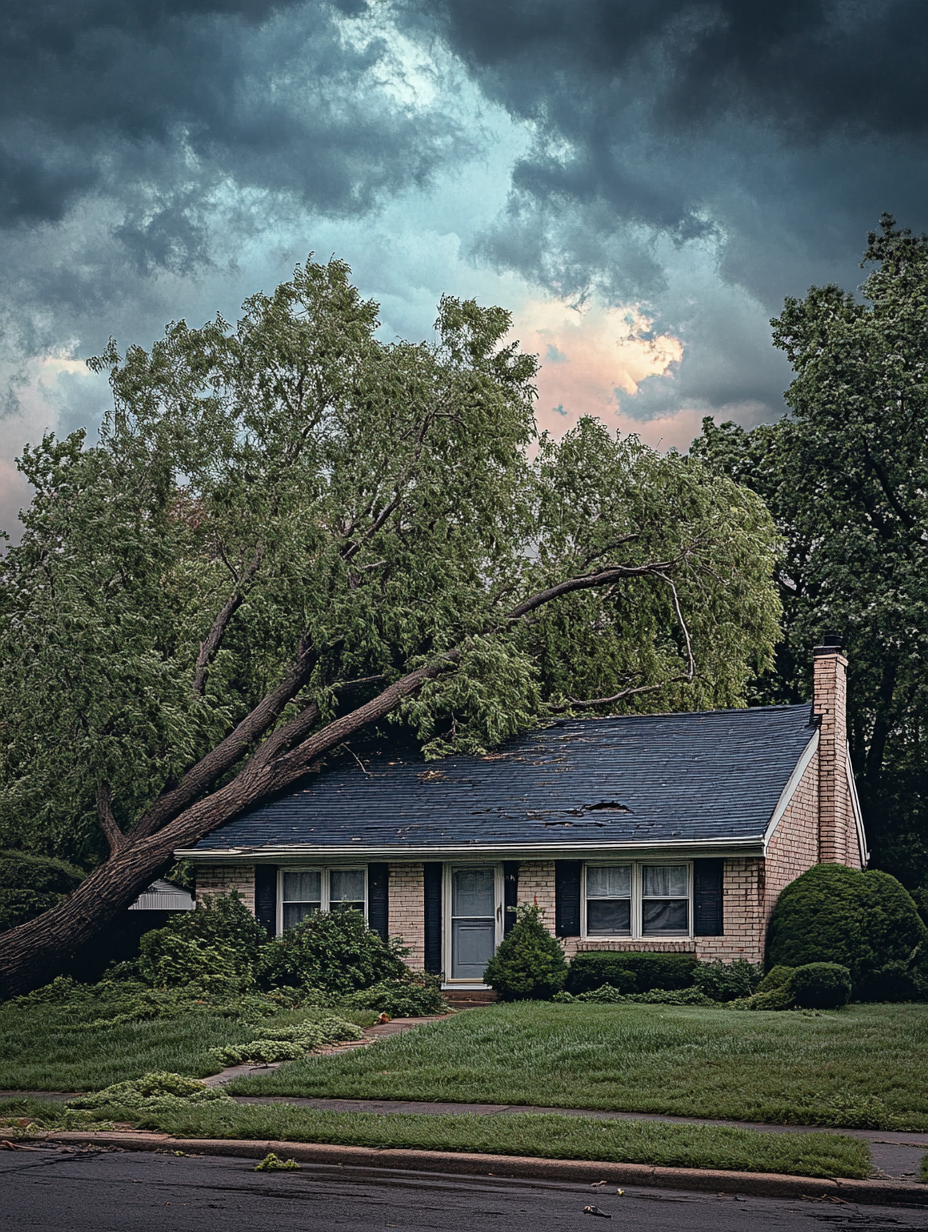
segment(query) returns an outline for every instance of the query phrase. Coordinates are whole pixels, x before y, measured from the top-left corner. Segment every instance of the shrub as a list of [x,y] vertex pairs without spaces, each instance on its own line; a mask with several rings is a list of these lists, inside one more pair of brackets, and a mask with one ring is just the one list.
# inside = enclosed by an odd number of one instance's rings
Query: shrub
[[0,855],[0,932],[10,929],[33,918],[54,907],[76,888],[85,875],[81,870],[58,859],[10,850],[1,850]]
[[189,939],[223,950],[239,970],[252,970],[261,949],[268,941],[265,929],[248,910],[241,895],[236,890],[226,895],[204,896],[194,911],[176,913],[164,928],[156,931]]
[[495,990],[502,1001],[535,1000],[548,1000],[563,988],[567,972],[567,964],[561,947],[544,926],[542,921],[543,909],[535,905],[522,904],[516,910],[516,920],[509,934],[503,940],[484,972],[484,981]]
[[818,962],[837,963],[850,969],[855,999],[907,999],[928,994],[928,932],[910,895],[894,877],[879,870],[857,871],[835,863],[813,867],[786,887],[779,896],[772,916],[768,936],[768,962],[797,967]]
[[450,1008],[441,991],[440,977],[419,973],[401,980],[382,981],[368,988],[348,995],[342,1002],[345,1006],[375,1010],[379,1013],[385,1013],[391,1017],[415,1017],[447,1013]]
[[795,968],[781,964],[771,968],[755,990],[760,995],[783,987],[788,984]]
[[847,1004],[851,994],[851,976],[848,968],[839,964],[822,962],[808,964],[798,967],[791,975],[788,985],[797,1004],[802,1007],[819,1009],[838,1008]]
[[737,959],[730,963],[719,961],[708,963],[701,963],[694,969],[693,984],[712,1001],[725,1003],[752,995],[756,990],[763,977],[763,964],[752,964],[742,959]]
[[317,912],[265,945],[259,955],[258,972],[262,982],[269,986],[308,987],[330,993],[347,994],[385,980],[404,978],[408,971],[402,959],[408,952],[395,937],[386,942],[369,929],[362,914],[354,909],[329,913]]
[[178,935],[167,929],[153,930],[141,938],[140,947],[139,971],[143,979],[154,988],[163,989],[196,990],[205,996],[222,997],[246,990],[254,983],[250,970],[241,970],[236,964],[234,955],[197,938]]
[[692,955],[678,954],[661,954],[626,952],[589,951],[577,954],[571,963],[566,984],[567,990],[576,995],[608,984],[626,993],[650,991],[654,989],[673,990],[692,986],[697,960]]

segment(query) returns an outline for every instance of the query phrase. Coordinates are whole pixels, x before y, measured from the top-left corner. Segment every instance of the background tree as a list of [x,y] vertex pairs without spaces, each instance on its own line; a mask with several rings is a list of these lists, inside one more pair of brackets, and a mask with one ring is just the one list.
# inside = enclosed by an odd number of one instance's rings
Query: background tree
[[511,319],[503,310],[443,299],[433,343],[380,342],[376,305],[359,297],[342,262],[299,266],[292,281],[248,301],[235,328],[220,319],[197,330],[176,322],[151,349],[110,350],[93,365],[109,371],[115,402],[94,445],[80,434],[27,449],[21,465],[36,489],[20,544],[7,553],[0,596],[0,669],[7,719],[0,810],[4,842],[87,857],[102,834],[101,862],[64,904],[6,934],[0,952],[0,985],[8,994],[46,977],[111,918],[181,849],[255,802],[353,751],[347,743],[387,723],[415,737],[429,754],[487,747],[556,709],[738,705],[747,679],[770,659],[779,607],[770,578],[776,537],[762,501],[725,478],[584,422],[560,444],[543,437],[531,462],[535,360],[504,341]]
[[823,630],[833,628],[844,632],[850,658],[849,721],[853,757],[875,863],[914,889],[928,877],[928,238],[897,229],[892,218],[884,215],[879,233],[870,233],[864,261],[875,265],[862,287],[865,304],[835,286],[811,288],[804,300],[788,299],[780,317],[773,321],[774,343],[789,355],[796,376],[785,395],[791,414],[779,422],[746,431],[730,423],[717,427],[707,418],[690,454],[762,495],[780,528],[785,544],[777,573],[784,613],[785,640],[777,650],[778,670],[754,686],[758,700],[797,700],[811,695],[809,647]]

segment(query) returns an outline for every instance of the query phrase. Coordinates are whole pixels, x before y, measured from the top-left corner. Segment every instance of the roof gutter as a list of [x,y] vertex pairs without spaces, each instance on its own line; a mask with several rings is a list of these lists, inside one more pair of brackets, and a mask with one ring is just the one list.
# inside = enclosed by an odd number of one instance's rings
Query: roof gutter
[[764,856],[765,850],[764,835],[737,839],[658,841],[651,843],[591,842],[580,845],[567,843],[549,843],[528,845],[506,844],[454,844],[442,846],[402,846],[365,845],[359,842],[346,845],[289,844],[276,846],[240,847],[221,849],[179,849],[174,852],[175,858],[202,863],[279,863],[286,861],[325,860],[386,860],[397,863],[444,860],[476,860],[512,858],[527,860],[543,858],[587,859],[592,855],[632,858],[726,857]]

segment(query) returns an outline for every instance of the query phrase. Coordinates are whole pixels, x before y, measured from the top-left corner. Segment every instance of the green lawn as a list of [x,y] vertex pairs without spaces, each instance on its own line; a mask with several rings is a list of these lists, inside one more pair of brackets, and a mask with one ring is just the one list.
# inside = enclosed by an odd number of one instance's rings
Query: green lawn
[[241,1043],[252,1039],[253,1032],[228,1015],[192,1012],[170,1017],[87,1029],[86,1024],[100,1017],[101,1006],[34,1006],[27,1008],[10,1004],[0,1007],[0,1089],[83,1091],[95,1090],[155,1070],[168,1070],[199,1078],[216,1072],[219,1067],[207,1054],[209,1047],[226,1043]]
[[[734,1128],[662,1124],[658,1122],[603,1121],[559,1115],[523,1114],[490,1116],[339,1113],[320,1112],[288,1106],[225,1106],[213,1104],[147,1114],[136,1122],[140,1128],[164,1130],[178,1137],[255,1139],[528,1156],[779,1173],[823,1177],[866,1177],[869,1172],[869,1149],[865,1142],[835,1134],[766,1133]],[[94,1115],[129,1119],[126,1110],[97,1110]]]
[[823,1014],[741,1012],[693,1007],[564,1005],[534,1003],[477,1009],[387,1040],[370,1049],[290,1063],[265,1076],[237,1080],[229,1089],[235,1093],[504,1103],[616,1110],[764,1122],[928,1131],[928,1005],[865,1005]]

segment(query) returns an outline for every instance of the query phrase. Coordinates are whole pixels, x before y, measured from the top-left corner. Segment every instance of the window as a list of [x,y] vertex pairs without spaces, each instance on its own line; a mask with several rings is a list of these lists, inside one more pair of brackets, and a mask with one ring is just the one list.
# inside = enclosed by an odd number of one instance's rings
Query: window
[[688,937],[690,933],[690,864],[651,864],[625,863],[627,864],[585,865],[585,890],[583,935],[591,937]]
[[631,936],[631,924],[632,865],[617,865],[613,866],[588,866],[586,883],[587,891],[587,933],[598,936]]
[[689,934],[689,868],[685,865],[642,866],[642,935],[685,936]]
[[309,868],[294,870],[282,870],[280,892],[282,930],[290,929],[315,911],[331,911],[354,909],[366,914],[366,869]]

